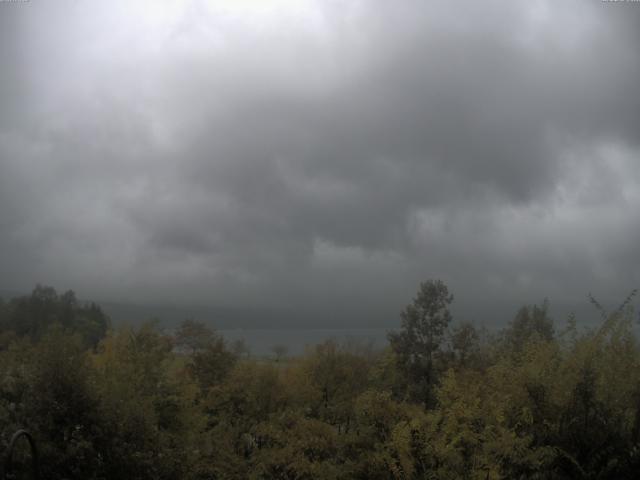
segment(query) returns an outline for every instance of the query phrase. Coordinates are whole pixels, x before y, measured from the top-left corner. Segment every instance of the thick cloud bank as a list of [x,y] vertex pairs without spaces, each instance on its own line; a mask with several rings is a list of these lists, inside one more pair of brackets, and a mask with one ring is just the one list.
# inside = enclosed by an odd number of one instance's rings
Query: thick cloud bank
[[37,281],[77,290],[84,297],[280,308],[316,313],[310,317],[391,319],[412,296],[420,279],[445,279],[469,316],[475,304],[515,305],[548,297],[558,302],[581,301],[589,290],[605,298],[620,298],[640,283],[640,4],[629,2],[420,2],[250,1],[206,2],[35,1],[0,4],[0,288],[28,289]]

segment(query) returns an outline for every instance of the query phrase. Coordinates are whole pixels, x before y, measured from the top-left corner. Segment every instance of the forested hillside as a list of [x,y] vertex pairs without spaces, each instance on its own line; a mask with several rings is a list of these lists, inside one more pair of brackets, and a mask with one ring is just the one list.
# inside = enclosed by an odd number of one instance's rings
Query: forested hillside
[[592,298],[603,319],[597,329],[583,330],[574,318],[561,331],[555,328],[546,304],[523,307],[499,334],[491,334],[451,318],[449,308],[454,299],[442,281],[422,282],[414,300],[402,310],[398,332],[389,335],[389,347],[378,351],[364,345],[326,341],[291,359],[282,350],[271,358],[256,358],[197,321],[187,320],[170,335],[150,322],[140,327],[112,328],[98,305],[78,302],[72,291],[60,295],[50,288],[37,287],[31,295],[0,302],[0,452],[16,429],[26,428],[33,434],[40,451],[41,474],[44,479],[325,479],[609,479],[636,478],[640,469],[640,349],[634,333],[630,297],[616,310],[608,313]]

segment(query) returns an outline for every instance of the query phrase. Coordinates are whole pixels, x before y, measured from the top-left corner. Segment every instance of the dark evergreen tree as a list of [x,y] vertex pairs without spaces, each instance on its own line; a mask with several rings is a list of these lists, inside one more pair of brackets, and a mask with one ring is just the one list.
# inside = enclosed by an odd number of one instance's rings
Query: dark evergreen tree
[[405,374],[410,398],[423,402],[426,407],[434,406],[433,390],[436,380],[436,356],[440,352],[445,333],[452,318],[449,307],[454,298],[445,284],[440,280],[430,280],[421,283],[417,294],[412,303],[406,306],[401,314],[402,326],[400,331],[390,333],[388,337],[392,348],[397,356],[400,367]]

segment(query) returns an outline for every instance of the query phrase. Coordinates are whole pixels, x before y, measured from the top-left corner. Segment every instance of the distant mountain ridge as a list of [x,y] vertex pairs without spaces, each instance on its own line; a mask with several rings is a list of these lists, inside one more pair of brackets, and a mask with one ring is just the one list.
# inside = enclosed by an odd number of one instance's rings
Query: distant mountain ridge
[[158,320],[161,325],[167,327],[175,326],[185,319],[194,319],[205,323],[217,329],[228,328],[251,328],[264,323],[275,328],[293,326],[286,319],[290,316],[274,310],[247,308],[240,308],[213,306],[150,305],[104,301],[98,302],[111,319],[114,324],[138,324],[148,320]]
[[[81,302],[96,302],[110,318],[115,326],[125,324],[138,325],[152,319],[157,320],[162,327],[173,328],[185,319],[194,319],[205,323],[215,329],[306,329],[395,328],[399,326],[401,305],[387,311],[347,311],[327,305],[322,311],[302,310],[292,308],[282,308],[176,304],[172,305],[135,303],[131,302],[79,298]],[[471,321],[477,325],[491,328],[501,328],[511,321],[522,304],[511,301],[504,301],[470,300],[463,304],[455,301],[452,306],[454,321]],[[600,322],[599,314],[588,301],[586,295],[583,301],[556,301],[550,298],[551,314],[558,329],[563,325],[570,312],[574,312],[579,326],[594,326]],[[32,292],[19,292],[3,288],[0,292],[0,297],[5,301],[18,296],[28,295]],[[602,303],[609,309],[613,309],[619,304],[620,299],[602,299]],[[530,305],[541,299],[531,299]]]

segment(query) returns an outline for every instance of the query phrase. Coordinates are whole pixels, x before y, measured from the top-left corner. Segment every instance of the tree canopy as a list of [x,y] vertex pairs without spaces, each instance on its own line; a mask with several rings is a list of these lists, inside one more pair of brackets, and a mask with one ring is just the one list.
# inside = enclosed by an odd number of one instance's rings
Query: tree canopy
[[[546,303],[539,307],[523,307],[500,333],[491,336],[467,322],[454,323],[449,310],[453,297],[441,281],[423,282],[414,300],[402,312],[400,330],[390,335],[388,347],[381,349],[330,340],[308,348],[305,354],[278,358],[243,355],[207,324],[189,319],[172,332],[163,331],[157,323],[92,330],[86,328],[87,317],[105,318],[97,306],[80,305],[73,294],[59,295],[49,287],[37,287],[32,295],[0,303],[1,334],[0,357],[0,452],[18,428],[29,429],[39,447],[42,478],[49,480],[75,479],[330,479],[597,479],[612,480],[636,478],[640,467],[640,348],[633,329],[634,313],[629,303],[605,316],[598,328],[578,330],[575,320],[557,334]],[[86,332],[102,332],[97,339]]]
[[398,359],[399,365],[405,375],[408,386],[410,397],[416,400],[424,402],[425,406],[430,406],[434,400],[432,395],[437,373],[436,357],[441,351],[442,344],[449,325],[452,319],[449,307],[453,299],[446,285],[440,280],[429,280],[420,284],[418,292],[412,303],[406,306],[401,313],[401,331],[389,333],[390,345]]

